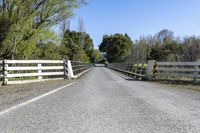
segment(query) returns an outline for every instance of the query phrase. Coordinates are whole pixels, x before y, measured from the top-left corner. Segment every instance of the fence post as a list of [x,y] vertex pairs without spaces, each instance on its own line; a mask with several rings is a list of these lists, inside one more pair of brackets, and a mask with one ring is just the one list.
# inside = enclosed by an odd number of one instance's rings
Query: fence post
[[71,61],[69,60],[67,61],[68,71],[68,77],[69,79],[74,78],[73,69],[72,68]]
[[66,79],[67,75],[67,69],[66,64],[67,66],[66,61],[67,60],[63,59],[63,65],[64,75],[64,79]]
[[8,77],[7,79],[8,70],[7,72],[8,65],[6,61],[7,60],[3,60],[3,85],[7,85],[8,83]]
[[146,70],[145,76],[147,80],[153,80],[154,78],[154,74],[153,76],[154,71],[154,67],[156,62],[155,60],[149,60],[148,63]]
[[42,73],[42,67],[41,69],[42,65],[40,62],[38,65],[39,70],[38,68],[38,75],[39,73],[38,79],[41,80],[42,80],[42,76],[40,76]]
[[[198,71],[192,74],[194,74],[194,76],[198,75]],[[198,64],[196,67],[195,65],[195,69],[198,70],[199,68]],[[197,81],[197,77],[193,77],[193,80],[196,81]]]

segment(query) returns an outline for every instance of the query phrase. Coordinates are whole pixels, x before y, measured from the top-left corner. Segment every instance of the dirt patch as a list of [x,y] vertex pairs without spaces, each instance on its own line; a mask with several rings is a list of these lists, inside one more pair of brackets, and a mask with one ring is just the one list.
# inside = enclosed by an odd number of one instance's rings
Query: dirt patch
[[15,85],[0,86],[0,111],[1,111],[9,107],[22,102],[25,101],[26,101],[34,97],[44,94],[44,93],[65,85],[71,83],[69,82],[73,82],[73,80],[57,80],[53,81],[49,81],[34,83],[27,84]]
[[188,89],[195,90],[196,91],[200,91],[200,82],[185,81],[157,81],[154,83],[157,83],[161,85],[167,86],[171,88]]

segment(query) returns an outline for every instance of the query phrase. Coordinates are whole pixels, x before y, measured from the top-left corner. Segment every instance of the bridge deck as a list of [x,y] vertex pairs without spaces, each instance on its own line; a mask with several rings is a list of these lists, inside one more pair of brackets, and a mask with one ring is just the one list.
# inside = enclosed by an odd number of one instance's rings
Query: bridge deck
[[0,132],[6,133],[7,132],[38,132],[45,133],[43,132],[61,133],[68,132],[81,133],[85,132],[94,133],[109,133],[142,132],[146,133],[151,132],[200,132],[200,93],[195,91],[180,89],[172,89],[160,86],[154,83],[139,81],[129,81],[124,79],[111,71],[110,69],[99,67],[100,68],[95,68],[78,80],[75,80],[76,83],[39,100],[16,109],[6,114],[0,115]]

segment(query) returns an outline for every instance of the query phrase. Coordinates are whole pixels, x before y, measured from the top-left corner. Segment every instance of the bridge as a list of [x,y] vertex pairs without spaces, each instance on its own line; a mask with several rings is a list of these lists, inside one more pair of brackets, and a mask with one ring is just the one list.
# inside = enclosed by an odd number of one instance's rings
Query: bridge
[[[78,62],[71,62],[71,68],[74,68],[73,74],[70,74],[70,62],[65,61],[64,68],[56,67],[50,67],[55,70],[60,69],[67,70],[64,74],[66,77],[79,78],[74,80],[66,80],[71,82],[65,84],[43,94],[30,99],[26,99],[19,103],[15,103],[10,107],[4,106],[4,109],[0,108],[0,132],[4,133],[13,132],[37,132],[42,133],[46,132],[59,133],[67,132],[71,133],[81,133],[85,132],[94,133],[136,133],[140,132],[144,133],[151,132],[165,132],[169,133],[182,132],[193,132],[195,133],[200,131],[200,92],[184,89],[172,88],[168,86],[164,86],[154,82],[147,81],[147,79],[143,79],[147,68],[143,71],[144,65],[138,64],[135,68],[127,63],[119,64],[108,64],[107,68],[105,67],[94,67],[90,64],[86,64]],[[6,81],[13,80],[12,78],[22,76],[37,76],[40,80],[45,79],[47,75],[54,76],[51,72],[45,74],[33,75],[23,74],[24,71],[31,71],[23,66],[23,71],[19,74],[7,73]],[[50,69],[46,66],[36,65],[30,67],[41,74],[41,69]],[[12,62],[6,61],[3,65],[7,64],[7,70],[12,71],[15,69],[19,69],[19,66],[8,65]],[[190,69],[194,70],[194,68],[185,68],[181,67],[180,71],[186,71],[186,69]],[[199,74],[196,68],[195,73],[190,75],[196,76]],[[177,63],[173,65],[183,65],[183,63]],[[189,63],[197,67],[199,64],[195,64]],[[160,63],[160,65],[168,65],[165,63]],[[63,73],[56,72],[59,75],[63,75]],[[126,80],[128,76],[132,80]],[[39,64],[44,63],[48,64],[46,62],[40,62]],[[50,62],[53,63],[63,63],[61,62]],[[169,71],[169,67],[164,69]],[[34,68],[39,66],[40,69]],[[172,67],[172,71],[176,68]],[[157,71],[161,71],[161,67]],[[86,73],[83,75],[79,73]],[[0,93],[0,99],[2,99]]]

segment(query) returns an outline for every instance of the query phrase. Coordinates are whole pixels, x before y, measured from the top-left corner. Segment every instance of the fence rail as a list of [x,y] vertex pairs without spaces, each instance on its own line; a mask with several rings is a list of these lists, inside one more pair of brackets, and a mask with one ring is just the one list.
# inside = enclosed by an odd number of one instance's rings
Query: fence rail
[[[93,64],[84,62],[76,61],[71,61],[71,66],[72,70],[71,74],[71,78],[76,78],[80,77],[80,76],[93,68],[95,66]],[[68,64],[69,66],[69,63]]]
[[123,73],[129,76],[136,78],[143,78],[141,79],[145,78],[146,68],[147,64],[146,63],[142,63],[138,64],[125,62],[123,63],[111,63],[107,64],[107,67],[112,69]]
[[3,84],[19,84],[23,83],[36,82],[48,80],[62,79],[65,78],[77,78],[87,71],[91,69],[92,68],[92,64],[81,62],[70,61],[60,60],[3,60],[5,61],[0,61],[0,78],[3,82]]
[[129,76],[136,78],[146,79],[149,80],[160,79],[164,80],[169,79],[173,79],[180,80],[178,79],[188,80],[192,79],[196,81],[199,79],[200,79],[200,62],[157,62],[153,60],[147,62],[147,64],[143,63],[138,64],[130,63],[112,63],[107,65],[107,67],[123,73]]
[[63,65],[63,61],[61,60],[4,60],[3,64],[4,70],[4,75],[3,73],[4,80],[4,84],[14,84],[30,82],[36,82],[44,80],[53,80],[62,78],[64,74],[63,69],[64,71]]
[[3,79],[3,62],[4,61],[0,60],[0,83]]
[[184,79],[184,77],[188,78],[186,77],[193,78],[195,81],[198,78],[200,78],[200,62],[158,62],[156,63],[157,65],[157,77],[162,77],[160,78],[165,77],[178,78],[183,77]]

